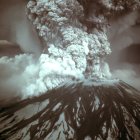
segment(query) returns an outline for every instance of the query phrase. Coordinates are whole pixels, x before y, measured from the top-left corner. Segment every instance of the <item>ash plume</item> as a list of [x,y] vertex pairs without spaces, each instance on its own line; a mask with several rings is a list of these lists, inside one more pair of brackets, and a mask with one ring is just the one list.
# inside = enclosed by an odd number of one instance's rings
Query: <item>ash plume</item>
[[[106,34],[106,26],[103,26],[106,21],[104,17],[100,15],[96,17],[93,12],[92,18],[86,19],[85,16],[83,6],[77,1],[73,0],[69,1],[68,0],[64,1],[57,0],[55,1],[30,1],[27,6],[28,10],[28,16],[37,30],[39,35],[42,37],[45,43],[44,47],[46,48],[47,55],[50,60],[53,59],[60,64],[66,66],[63,71],[67,68],[70,73],[75,73],[74,76],[79,78],[91,77],[103,78],[111,76],[106,74],[102,70],[104,67],[104,57],[111,52],[109,43]],[[103,66],[101,70],[102,64]],[[94,26],[95,23],[95,28]]]
[[111,73],[109,72],[109,68],[105,62],[105,57],[111,53],[110,43],[107,37],[107,29],[109,20],[115,16],[120,16],[120,13],[124,15],[139,8],[139,1],[127,1],[125,2],[120,0],[118,3],[114,0],[113,1],[105,0],[107,1],[98,0],[100,1],[95,0],[91,1],[92,0],[77,0],[79,1],[72,0],[68,1],[68,0],[63,1],[59,0],[52,1],[46,0],[47,1],[39,0],[30,0],[27,6],[28,12],[28,16],[31,21],[36,29],[40,37],[43,39],[45,48],[44,51],[49,59],[54,59],[63,65],[67,65],[70,71],[74,71],[76,78],[79,73],[79,78],[83,77],[84,78],[107,79],[111,78]]

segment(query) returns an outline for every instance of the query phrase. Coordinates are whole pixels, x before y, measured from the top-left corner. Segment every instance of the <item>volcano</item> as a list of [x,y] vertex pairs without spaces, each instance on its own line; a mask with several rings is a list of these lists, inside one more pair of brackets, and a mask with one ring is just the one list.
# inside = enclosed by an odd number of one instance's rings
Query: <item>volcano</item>
[[44,94],[39,96],[26,99],[15,102],[7,105],[1,106],[0,113],[0,139],[3,140],[140,140],[140,92],[122,81],[118,81],[111,83],[102,83],[90,81],[82,82],[67,82],[67,84],[63,85],[51,90]]

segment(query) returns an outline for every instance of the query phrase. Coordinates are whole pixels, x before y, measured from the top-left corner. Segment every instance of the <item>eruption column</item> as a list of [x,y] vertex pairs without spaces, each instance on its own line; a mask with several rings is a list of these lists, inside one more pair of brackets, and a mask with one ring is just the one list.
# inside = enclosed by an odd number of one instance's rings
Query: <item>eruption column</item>
[[[61,68],[57,71],[53,72],[53,75],[60,75],[78,78],[84,78],[103,79],[110,78],[111,75],[108,69],[107,71],[103,69],[107,69],[110,67],[107,67],[104,61],[105,56],[111,53],[110,46],[107,38],[106,31],[106,18],[102,14],[98,14],[99,10],[96,8],[91,17],[85,14],[84,7],[78,1],[74,0],[30,0],[27,6],[28,12],[28,16],[37,30],[43,42],[45,49],[46,54],[42,54],[39,60],[46,58],[50,62],[54,61],[56,67],[52,69],[56,69]],[[47,62],[42,63],[46,63],[47,67]]]

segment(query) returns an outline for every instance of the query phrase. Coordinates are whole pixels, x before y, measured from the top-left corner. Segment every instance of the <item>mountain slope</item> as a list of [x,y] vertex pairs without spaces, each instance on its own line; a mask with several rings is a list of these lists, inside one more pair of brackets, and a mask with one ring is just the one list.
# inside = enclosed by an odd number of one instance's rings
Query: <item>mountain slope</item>
[[139,91],[128,85],[122,81],[111,84],[106,84],[86,85],[82,82],[77,84],[71,83],[65,85],[52,90],[38,97],[34,97],[29,99],[23,100],[13,104],[1,107],[0,112],[0,139],[5,140],[13,140],[17,139],[24,140],[107,140],[139,140],[140,136],[140,95]]

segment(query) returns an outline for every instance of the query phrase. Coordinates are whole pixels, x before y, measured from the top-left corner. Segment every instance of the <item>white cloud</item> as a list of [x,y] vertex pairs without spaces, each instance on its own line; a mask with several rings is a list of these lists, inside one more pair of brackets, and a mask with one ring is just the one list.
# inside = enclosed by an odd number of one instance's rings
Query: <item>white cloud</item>
[[124,81],[132,86],[133,86],[137,89],[140,90],[140,78],[139,73],[138,75],[132,67],[128,67],[130,68],[125,69],[127,68],[123,68],[118,70],[113,71],[113,75],[118,78]]

